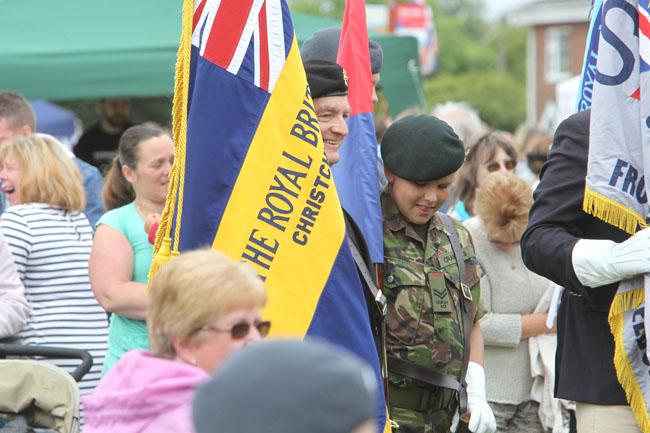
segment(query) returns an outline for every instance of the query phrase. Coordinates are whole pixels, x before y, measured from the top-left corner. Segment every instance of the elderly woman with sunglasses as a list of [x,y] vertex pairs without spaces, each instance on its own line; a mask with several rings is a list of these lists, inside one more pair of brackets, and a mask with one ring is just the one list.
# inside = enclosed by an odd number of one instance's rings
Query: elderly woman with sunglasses
[[481,280],[481,302],[487,312],[480,321],[485,347],[484,358],[488,401],[495,415],[499,432],[545,433],[538,414],[540,405],[530,399],[532,383],[528,338],[556,331],[546,328],[546,314],[533,312],[551,282],[525,268],[522,260],[519,241],[528,221],[528,214],[532,201],[531,188],[526,181],[512,174],[493,173],[488,175],[477,192],[474,207],[478,216],[464,222],[474,241],[476,256],[485,273]]
[[201,250],[182,254],[161,268],[152,280],[148,290],[147,322],[151,351],[134,350],[124,355],[102,380],[93,394],[83,399],[86,416],[85,433],[112,431],[124,433],[147,432],[168,432],[189,433],[194,431],[191,422],[191,401],[195,388],[220,366],[231,353],[249,344],[258,342],[269,333],[270,322],[261,320],[261,308],[266,304],[266,291],[260,278],[245,264],[232,261],[216,251]]
[[457,219],[463,221],[474,215],[474,201],[476,191],[481,185],[489,173],[497,172],[506,173],[513,173],[517,163],[517,153],[507,133],[500,131],[494,131],[481,136],[469,149],[466,156],[465,162],[459,171],[456,181],[457,201],[453,211],[448,212]]

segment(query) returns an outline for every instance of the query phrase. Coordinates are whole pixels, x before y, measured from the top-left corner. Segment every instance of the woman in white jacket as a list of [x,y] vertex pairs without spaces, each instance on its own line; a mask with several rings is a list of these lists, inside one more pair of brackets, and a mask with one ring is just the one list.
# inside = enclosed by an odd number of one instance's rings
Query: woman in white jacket
[[30,308],[25,296],[24,287],[19,277],[13,257],[8,245],[2,233],[0,233],[0,338],[8,338],[17,334],[28,321],[30,313]]

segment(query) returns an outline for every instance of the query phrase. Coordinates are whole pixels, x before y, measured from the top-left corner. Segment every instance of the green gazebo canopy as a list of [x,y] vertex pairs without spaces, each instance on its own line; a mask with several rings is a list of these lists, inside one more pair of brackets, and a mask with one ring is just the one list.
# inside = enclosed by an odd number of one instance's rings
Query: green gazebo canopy
[[[180,32],[181,0],[0,0],[0,90],[15,90],[32,99],[66,100],[118,96],[152,96],[172,94],[175,61]],[[396,114],[406,108],[423,104],[417,60],[417,43],[414,38],[377,34],[371,35],[383,46],[385,59],[382,74],[382,84],[392,113]],[[299,40],[304,40],[316,30],[340,24],[333,20],[293,12],[294,27]]]

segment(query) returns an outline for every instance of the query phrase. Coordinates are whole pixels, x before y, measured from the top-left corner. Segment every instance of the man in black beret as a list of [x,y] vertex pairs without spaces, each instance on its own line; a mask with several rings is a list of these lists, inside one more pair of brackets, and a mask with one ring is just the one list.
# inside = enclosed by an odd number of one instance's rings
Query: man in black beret
[[[330,27],[315,32],[309,39],[305,40],[300,50],[303,62],[314,60],[326,60],[332,62],[337,62],[338,51],[341,34],[341,29],[338,27]],[[383,63],[383,51],[379,43],[369,38],[369,49],[373,88],[371,100],[373,104],[378,102],[377,90],[380,80],[380,74]],[[385,186],[386,182],[383,170],[383,163],[379,157],[377,157],[376,165],[377,163],[379,185],[381,190]]]
[[339,149],[344,139],[348,134],[348,129],[346,121],[350,112],[350,108],[347,97],[348,90],[346,73],[339,65],[333,62],[322,60],[312,60],[304,62],[307,79],[309,85],[325,148],[325,153],[330,166],[339,161]]
[[[341,32],[340,27],[331,27],[317,31],[308,39],[303,44],[300,50],[302,58],[304,62],[312,60],[325,60],[336,63]],[[375,41],[369,38],[369,47],[373,85],[372,103],[376,103],[378,100],[376,89],[380,81],[380,73],[383,61],[383,52],[381,46]]]
[[382,194],[384,261],[383,273],[384,291],[389,304],[386,319],[386,342],[391,420],[399,424],[394,433],[455,432],[459,416],[468,424],[469,431],[479,433],[495,433],[496,422],[486,399],[483,364],[483,340],[479,324],[480,270],[470,235],[463,225],[438,211],[449,195],[455,174],[464,161],[464,145],[448,124],[430,115],[405,117],[393,123],[382,138],[381,149],[388,185]]
[[[347,99],[347,78],[344,70],[334,62],[322,60],[310,60],[303,62],[310,88],[315,110],[325,147],[325,152],[329,166],[339,161],[339,149],[348,132],[346,120],[349,115],[350,109]],[[348,240],[355,263],[371,314],[371,325],[379,356],[381,351],[380,332],[380,318],[383,305],[375,300],[383,298],[377,289],[374,268],[364,237],[359,227],[350,215],[343,209],[344,218]]]

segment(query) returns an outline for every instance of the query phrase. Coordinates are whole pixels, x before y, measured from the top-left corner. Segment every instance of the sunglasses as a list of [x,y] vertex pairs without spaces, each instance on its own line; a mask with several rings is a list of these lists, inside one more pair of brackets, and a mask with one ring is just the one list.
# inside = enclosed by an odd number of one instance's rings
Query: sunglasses
[[245,322],[238,323],[229,328],[220,328],[213,325],[206,325],[205,328],[210,329],[217,332],[229,332],[233,340],[239,340],[245,338],[249,334],[251,326],[255,327],[259,333],[261,337],[266,337],[269,333],[271,325],[271,321],[263,321],[252,324]]
[[506,170],[511,171],[515,168],[516,164],[515,160],[510,159],[502,163],[495,161],[491,161],[485,164],[484,165],[484,166],[489,173],[498,171],[503,166]]
[[535,152],[533,153],[529,153],[526,155],[528,164],[532,164],[536,162],[546,162],[547,158],[547,153]]
[[[466,149],[465,160],[466,162],[474,160],[478,152],[486,148],[495,150],[499,147],[510,155],[510,148],[513,153],[514,149],[499,131],[490,131],[480,137],[470,146]],[[516,160],[510,160],[509,163],[513,164],[513,169],[516,164]]]

